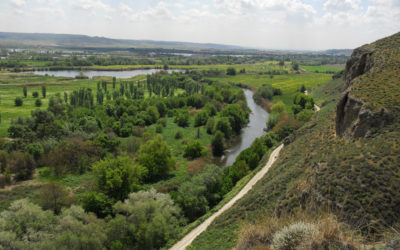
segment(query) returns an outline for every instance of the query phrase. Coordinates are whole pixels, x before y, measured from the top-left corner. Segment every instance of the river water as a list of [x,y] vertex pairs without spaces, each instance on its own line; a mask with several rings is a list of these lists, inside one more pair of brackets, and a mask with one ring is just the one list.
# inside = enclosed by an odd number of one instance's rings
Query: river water
[[[163,69],[135,69],[137,70],[115,71],[104,71],[86,70],[82,70],[82,73],[90,78],[92,78],[96,76],[106,76],[120,78],[125,79],[133,77],[140,75],[143,75],[155,73],[160,71]],[[26,72],[29,73],[33,73],[37,75],[46,75],[60,77],[74,77],[80,74],[81,71],[77,70],[59,70],[55,71],[36,71]],[[183,72],[183,70],[167,70],[168,73],[177,72]]]
[[252,142],[257,138],[261,136],[265,133],[264,128],[266,128],[266,122],[268,118],[268,113],[260,106],[255,103],[253,99],[253,92],[247,89],[243,89],[245,94],[248,106],[251,111],[247,127],[243,128],[240,135],[235,138],[232,144],[232,146],[225,151],[225,155],[220,158],[216,160],[216,164],[224,167],[229,166],[233,164],[237,156],[245,149],[251,146]]

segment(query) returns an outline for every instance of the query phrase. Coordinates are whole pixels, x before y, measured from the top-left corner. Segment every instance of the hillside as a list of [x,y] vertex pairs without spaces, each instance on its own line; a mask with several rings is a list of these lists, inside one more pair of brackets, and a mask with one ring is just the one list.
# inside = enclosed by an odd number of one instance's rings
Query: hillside
[[101,47],[106,48],[110,47],[129,48],[166,48],[189,49],[200,49],[223,50],[230,50],[245,49],[238,46],[218,44],[208,43],[196,43],[184,42],[164,41],[142,40],[114,39],[103,37],[93,37],[85,35],[59,34],[35,33],[24,33],[0,32],[0,44],[5,45],[10,44],[14,45],[57,47]]
[[[249,223],[261,227],[265,217],[274,218],[281,218],[300,213],[317,214],[323,210],[335,215],[343,222],[349,225],[351,229],[361,233],[365,241],[387,240],[382,237],[392,229],[399,225],[400,203],[400,134],[399,111],[400,97],[399,71],[400,55],[400,32],[392,36],[356,49],[347,64],[343,79],[338,78],[312,91],[312,95],[322,107],[321,111],[315,114],[311,120],[295,133],[295,140],[282,149],[279,159],[261,181],[242,199],[237,202],[234,207],[223,214],[201,235],[193,243],[193,249],[226,249],[236,246],[239,237],[245,237],[238,232]],[[254,242],[260,241],[264,248],[272,243],[270,239],[264,235],[252,234],[250,238]],[[335,243],[335,249],[344,247]]]

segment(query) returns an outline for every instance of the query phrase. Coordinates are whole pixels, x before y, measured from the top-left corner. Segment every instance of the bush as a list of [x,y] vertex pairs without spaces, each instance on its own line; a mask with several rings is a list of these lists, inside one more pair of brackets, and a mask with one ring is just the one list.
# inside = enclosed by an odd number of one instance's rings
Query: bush
[[271,113],[283,113],[285,110],[285,104],[282,102],[280,101],[272,105],[271,109]]
[[313,115],[315,113],[311,110],[305,109],[303,110],[299,113],[297,114],[296,118],[300,121],[304,123],[309,121]]
[[23,104],[23,99],[20,97],[16,97],[14,103],[15,101],[15,106],[22,106]]
[[223,133],[226,139],[229,139],[232,135],[232,129],[231,124],[229,120],[230,119],[226,117],[222,117],[218,119],[215,125],[215,130]]
[[40,95],[39,94],[37,91],[34,91],[32,94],[33,97],[36,98]]
[[35,106],[37,107],[41,107],[42,105],[42,101],[40,99],[36,99],[35,102]]
[[193,158],[191,159],[199,157],[202,155],[203,148],[201,145],[200,141],[196,140],[190,142],[185,146],[184,151],[184,157]]
[[175,137],[174,135],[175,139],[181,139],[183,136],[183,132],[180,130],[179,130],[175,133]]
[[293,224],[288,227],[284,227],[283,229],[278,232],[276,232],[273,238],[273,243],[274,249],[279,250],[283,250],[296,249],[297,246],[300,245],[304,238],[311,235],[315,229],[315,227],[313,224],[301,222],[300,222]]
[[236,75],[236,71],[235,68],[231,68],[233,67],[227,69],[227,75],[231,75],[232,76]]
[[163,129],[163,128],[162,124],[157,124],[156,127],[155,131],[157,132],[155,133],[162,133]]

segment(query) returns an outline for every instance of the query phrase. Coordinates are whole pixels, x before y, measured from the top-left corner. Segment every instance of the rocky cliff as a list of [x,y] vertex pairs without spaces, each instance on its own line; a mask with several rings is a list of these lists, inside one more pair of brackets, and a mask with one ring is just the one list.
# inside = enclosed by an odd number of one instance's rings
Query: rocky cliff
[[336,135],[349,139],[354,139],[371,135],[377,129],[381,128],[393,122],[395,117],[393,113],[398,105],[389,105],[400,103],[396,93],[387,93],[386,88],[399,84],[398,65],[399,62],[400,32],[391,37],[383,39],[371,44],[355,49],[351,57],[348,61],[344,73],[344,77],[343,94],[337,105],[336,116]]

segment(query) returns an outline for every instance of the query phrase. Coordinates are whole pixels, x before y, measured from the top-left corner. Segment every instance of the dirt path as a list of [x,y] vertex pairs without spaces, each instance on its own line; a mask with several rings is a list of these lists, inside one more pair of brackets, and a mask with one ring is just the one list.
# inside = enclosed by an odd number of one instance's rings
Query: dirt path
[[220,215],[228,209],[232,207],[235,202],[243,197],[268,171],[277,158],[280,152],[284,145],[282,144],[274,150],[271,154],[267,163],[246,185],[240,192],[219,210],[212,215],[199,225],[173,246],[169,250],[182,250],[189,246],[196,237],[206,230],[209,225]]

